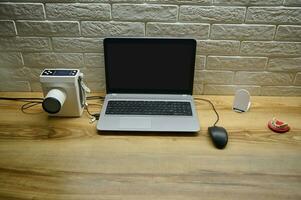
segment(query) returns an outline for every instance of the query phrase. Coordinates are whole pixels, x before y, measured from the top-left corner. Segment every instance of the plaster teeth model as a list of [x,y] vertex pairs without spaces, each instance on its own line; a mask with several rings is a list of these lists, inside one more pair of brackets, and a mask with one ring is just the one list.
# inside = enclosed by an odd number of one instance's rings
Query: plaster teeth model
[[268,122],[268,127],[273,131],[279,133],[284,133],[289,131],[290,129],[290,128],[286,122],[282,121],[279,120],[274,117],[273,119]]

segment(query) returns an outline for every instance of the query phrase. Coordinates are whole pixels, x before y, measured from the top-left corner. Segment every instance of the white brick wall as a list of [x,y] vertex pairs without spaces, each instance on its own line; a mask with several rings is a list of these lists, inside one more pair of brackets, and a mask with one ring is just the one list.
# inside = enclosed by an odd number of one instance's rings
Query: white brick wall
[[0,91],[41,91],[38,79],[39,72],[45,67],[58,67],[79,68],[85,73],[88,84],[93,91],[104,91],[105,85],[103,48],[102,43],[104,37],[111,36],[189,37],[197,39],[194,93],[199,94],[234,94],[236,89],[244,88],[254,95],[278,95],[301,96],[301,0],[10,0],[0,0]]

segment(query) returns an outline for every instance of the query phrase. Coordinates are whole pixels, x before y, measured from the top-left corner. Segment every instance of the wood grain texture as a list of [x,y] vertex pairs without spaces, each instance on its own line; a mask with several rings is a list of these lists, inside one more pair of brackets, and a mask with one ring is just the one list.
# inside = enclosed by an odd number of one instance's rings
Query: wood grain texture
[[[108,200],[123,199],[132,199],[136,200],[153,199],[175,200],[184,199],[254,199],[258,200],[281,199],[301,199],[301,97],[252,97],[252,104],[249,112],[240,114],[232,111],[231,106],[233,97],[225,96],[200,96],[213,101],[221,117],[219,125],[225,127],[229,134],[229,143],[225,150],[218,150],[214,148],[207,132],[207,127],[212,125],[215,120],[215,115],[210,106],[205,102],[196,101],[200,121],[202,126],[201,130],[196,136],[170,133],[161,135],[157,133],[123,133],[104,134],[96,132],[96,123],[90,124],[86,113],[80,118],[59,118],[49,117],[42,111],[41,107],[36,107],[30,110],[33,114],[24,114],[19,110],[22,103],[9,101],[0,101],[0,199],[10,200],[15,199],[21,200],[34,199],[50,200],[59,199],[65,200],[74,199],[104,199]],[[267,127],[267,122],[274,116],[289,122],[292,131],[284,134],[273,133]],[[33,96],[40,97],[41,93],[0,93],[0,96]],[[98,101],[91,101],[90,112],[99,112],[100,108]]]

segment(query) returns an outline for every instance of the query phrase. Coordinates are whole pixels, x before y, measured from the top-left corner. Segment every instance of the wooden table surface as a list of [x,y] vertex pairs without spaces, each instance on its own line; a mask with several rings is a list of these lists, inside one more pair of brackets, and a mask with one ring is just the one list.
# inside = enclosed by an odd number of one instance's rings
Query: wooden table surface
[[[220,96],[201,96],[213,101],[220,115],[220,121],[217,125],[226,127],[229,134],[229,143],[225,150],[219,150],[214,147],[207,132],[207,127],[212,125],[215,120],[215,114],[208,103],[196,101],[201,126],[201,130],[196,136],[171,134],[147,133],[104,134],[96,132],[96,123],[90,124],[86,113],[80,118],[62,118],[48,117],[39,106],[27,110],[33,114],[25,114],[20,111],[20,106],[24,103],[9,101],[0,101],[0,199],[10,200],[37,199],[47,200],[54,199],[76,199],[80,200],[89,199],[132,199],[136,200],[153,199],[173,200],[186,199],[250,199],[254,200],[283,199],[301,199],[301,97],[252,97],[252,103],[250,111],[246,113],[235,113],[230,109],[234,97]],[[267,127],[267,122],[275,116],[288,122],[292,130],[284,134],[278,134],[270,131]],[[0,96],[29,97],[42,95],[38,93],[0,93]],[[93,100],[90,106],[91,112],[98,112],[100,108],[100,101]]]

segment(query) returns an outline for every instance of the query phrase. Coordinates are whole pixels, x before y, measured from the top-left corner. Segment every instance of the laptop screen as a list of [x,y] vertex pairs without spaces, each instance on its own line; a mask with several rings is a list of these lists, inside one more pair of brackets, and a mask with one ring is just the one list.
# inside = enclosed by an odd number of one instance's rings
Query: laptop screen
[[153,38],[106,38],[104,41],[105,65],[107,93],[142,93],[165,94],[192,94],[196,46],[196,41],[193,39],[175,39]]

